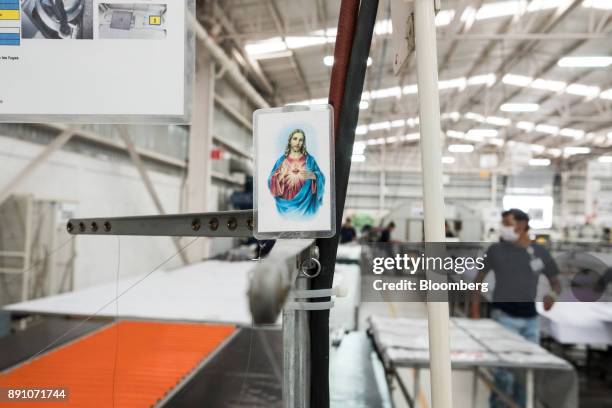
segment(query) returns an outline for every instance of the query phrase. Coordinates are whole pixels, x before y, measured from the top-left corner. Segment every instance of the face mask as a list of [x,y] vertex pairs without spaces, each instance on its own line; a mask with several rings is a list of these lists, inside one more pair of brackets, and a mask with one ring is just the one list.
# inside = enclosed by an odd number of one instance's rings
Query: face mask
[[506,226],[502,225],[500,228],[500,236],[503,241],[510,242],[514,242],[518,240],[519,238],[518,234],[515,232],[514,227],[510,226]]

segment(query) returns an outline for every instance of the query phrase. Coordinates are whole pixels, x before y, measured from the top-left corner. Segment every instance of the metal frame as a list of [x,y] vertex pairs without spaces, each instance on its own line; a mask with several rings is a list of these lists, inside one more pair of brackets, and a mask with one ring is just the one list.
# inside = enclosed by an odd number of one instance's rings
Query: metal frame
[[[387,385],[391,391],[394,378],[398,385],[402,395],[410,408],[418,408],[419,404],[419,399],[418,401],[420,382],[420,366],[414,366],[414,383],[413,387],[414,391],[414,395],[412,395],[401,377],[398,368],[392,364],[388,368],[384,368],[387,374]],[[474,376],[472,386],[472,407],[477,408],[477,392],[479,379],[490,388],[491,392],[496,393],[510,408],[519,408],[519,405],[513,401],[511,397],[496,386],[493,380],[481,369],[477,367],[462,367],[455,370],[472,371]],[[533,368],[525,368],[526,378],[526,408],[534,408],[536,404],[534,389],[535,379]]]
[[67,224],[67,231],[73,235],[121,235],[154,236],[210,237],[252,237],[253,221],[253,214],[251,210],[239,211],[213,212],[185,214],[100,218],[88,218],[70,219]]
[[[297,290],[295,298],[306,298],[301,302],[307,302],[311,296],[306,293],[310,286],[309,281],[319,274],[321,267],[318,258],[318,251],[312,240],[278,240],[274,249],[267,258],[257,262],[252,274],[248,293],[254,324],[274,324],[283,309],[283,396],[284,406],[288,408],[308,408],[310,404],[310,329],[307,303],[298,303],[299,307],[283,307],[293,287]],[[119,235],[164,236],[227,237],[251,237],[253,229],[253,212],[249,210],[170,215],[106,218],[87,218],[71,219],[67,224],[67,231],[73,235]]]

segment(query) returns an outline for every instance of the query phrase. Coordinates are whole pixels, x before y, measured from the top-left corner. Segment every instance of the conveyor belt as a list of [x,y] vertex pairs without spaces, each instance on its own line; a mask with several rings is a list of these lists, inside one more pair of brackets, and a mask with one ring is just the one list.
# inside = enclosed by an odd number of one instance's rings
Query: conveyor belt
[[[0,376],[0,387],[38,388],[43,387],[68,387],[70,398],[66,406],[102,406],[141,407],[153,405],[163,398],[204,359],[217,348],[236,330],[234,326],[179,323],[165,323],[122,321],[50,352],[35,360],[24,364]],[[29,404],[28,406],[48,406],[47,401],[39,404]]]
[[215,353],[203,368],[164,405],[165,408],[194,407],[235,408],[235,407],[268,408],[282,407],[282,334],[280,330],[274,330],[242,328],[226,345]]
[[54,341],[67,333],[67,334],[56,342],[55,348],[101,328],[109,322],[93,321],[82,323],[78,320],[65,319],[61,318],[45,318],[38,322],[33,323],[31,327],[13,334],[2,337],[0,337],[0,372],[4,371],[26,360],[34,355]]

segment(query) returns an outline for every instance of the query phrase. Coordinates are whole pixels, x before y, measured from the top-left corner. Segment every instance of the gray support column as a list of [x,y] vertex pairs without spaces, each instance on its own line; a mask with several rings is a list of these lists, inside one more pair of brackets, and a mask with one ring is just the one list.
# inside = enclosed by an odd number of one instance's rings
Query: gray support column
[[[210,199],[212,179],[211,174],[211,161],[210,156],[212,147],[214,102],[215,65],[205,49],[200,46],[197,51],[193,114],[192,123],[190,129],[189,144],[188,169],[186,187],[186,213],[211,211]],[[210,239],[202,238],[187,249],[187,254],[190,261],[195,262],[209,256],[210,248]]]

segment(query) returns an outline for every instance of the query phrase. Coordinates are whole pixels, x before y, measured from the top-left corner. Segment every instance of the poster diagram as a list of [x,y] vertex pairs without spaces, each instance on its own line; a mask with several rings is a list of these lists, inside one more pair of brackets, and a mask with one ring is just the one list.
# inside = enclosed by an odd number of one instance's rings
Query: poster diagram
[[19,0],[0,0],[0,46],[16,46],[20,44],[20,13]]
[[166,39],[166,18],[167,4],[150,4],[100,3],[98,13],[98,36],[102,39]]
[[0,0],[0,122],[157,123],[189,123],[191,116],[191,88],[194,70],[194,37],[186,27],[188,13],[195,13],[195,1],[139,0]]
[[23,14],[22,21],[23,39],[93,39],[93,0],[24,0],[22,3]]

